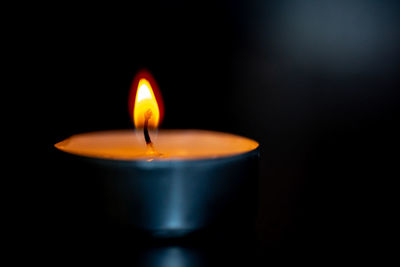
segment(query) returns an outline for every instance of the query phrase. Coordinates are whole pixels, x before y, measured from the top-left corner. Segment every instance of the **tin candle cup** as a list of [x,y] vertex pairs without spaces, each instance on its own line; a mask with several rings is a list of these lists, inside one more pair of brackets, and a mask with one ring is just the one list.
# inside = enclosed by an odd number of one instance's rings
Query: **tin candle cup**
[[156,149],[165,156],[157,157],[144,155],[145,147],[142,140],[139,141],[131,130],[116,130],[75,135],[55,145],[62,152],[58,153],[60,166],[66,173],[65,186],[72,191],[65,196],[72,199],[71,216],[77,216],[76,222],[103,225],[133,229],[157,237],[179,237],[206,229],[241,229],[253,226],[256,213],[259,147],[258,143],[250,139],[230,134],[198,130],[170,130],[160,131],[154,141]]

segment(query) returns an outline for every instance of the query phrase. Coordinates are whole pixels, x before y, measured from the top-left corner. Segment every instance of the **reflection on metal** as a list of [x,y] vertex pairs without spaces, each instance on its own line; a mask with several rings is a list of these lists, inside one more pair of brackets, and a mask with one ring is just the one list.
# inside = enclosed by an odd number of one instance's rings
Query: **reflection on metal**
[[139,264],[141,266],[158,267],[165,266],[184,267],[189,266],[193,267],[198,266],[205,266],[201,260],[197,252],[190,249],[177,246],[172,246],[168,247],[163,247],[150,249],[150,250],[143,254]]
[[[249,152],[235,156],[206,160],[174,161],[123,161],[91,158],[62,153],[69,167],[68,182],[71,188],[83,191],[82,200],[76,199],[76,206],[72,210],[77,211],[86,205],[91,213],[87,219],[83,217],[88,214],[87,210],[81,211],[79,221],[91,220],[90,224],[106,224],[111,227],[127,227],[134,230],[138,230],[156,237],[176,237],[183,236],[196,231],[215,227],[238,229],[254,221],[256,207],[257,183],[259,148]],[[94,216],[94,211],[98,211],[98,215]],[[75,196],[71,191],[71,198]],[[90,204],[84,203],[90,200]]]

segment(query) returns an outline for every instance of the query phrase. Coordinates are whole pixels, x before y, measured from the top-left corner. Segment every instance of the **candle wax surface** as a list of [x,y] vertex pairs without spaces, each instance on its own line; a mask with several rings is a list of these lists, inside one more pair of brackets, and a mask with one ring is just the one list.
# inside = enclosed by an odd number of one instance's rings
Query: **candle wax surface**
[[55,147],[63,151],[77,155],[97,158],[134,161],[135,160],[145,160],[149,161],[158,160],[184,160],[207,159],[232,156],[242,154],[256,149],[259,145],[256,141],[243,137],[226,133],[201,130],[161,130],[156,133],[150,133],[155,153],[149,153],[149,148],[144,141],[143,131],[125,130],[112,130],[86,133],[74,135],[56,144]]

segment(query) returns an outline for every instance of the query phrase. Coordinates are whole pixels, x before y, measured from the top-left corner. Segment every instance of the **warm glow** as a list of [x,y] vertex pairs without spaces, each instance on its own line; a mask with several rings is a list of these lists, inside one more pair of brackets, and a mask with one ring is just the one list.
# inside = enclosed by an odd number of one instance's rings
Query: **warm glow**
[[134,123],[136,128],[143,128],[145,121],[145,116],[146,112],[151,111],[151,116],[148,122],[148,128],[157,128],[159,124],[160,113],[156,98],[152,89],[152,87],[149,81],[144,78],[140,79],[138,84],[133,113],[134,117]]
[[225,133],[197,130],[159,130],[156,144],[158,151],[164,156],[156,156],[147,154],[145,143],[140,139],[135,138],[135,132],[129,129],[127,130],[118,130],[87,133],[75,135],[55,145],[60,150],[77,155],[99,158],[121,160],[144,160],[149,162],[154,161],[187,160],[213,159],[217,158],[234,156],[252,151],[258,148],[258,143],[250,139],[230,134]]
[[129,113],[134,123],[135,127],[140,129],[144,128],[145,122],[145,115],[148,119],[148,128],[153,129],[159,127],[162,122],[164,114],[164,107],[162,97],[160,91],[156,82],[153,76],[146,70],[141,70],[136,74],[132,83],[129,95]]

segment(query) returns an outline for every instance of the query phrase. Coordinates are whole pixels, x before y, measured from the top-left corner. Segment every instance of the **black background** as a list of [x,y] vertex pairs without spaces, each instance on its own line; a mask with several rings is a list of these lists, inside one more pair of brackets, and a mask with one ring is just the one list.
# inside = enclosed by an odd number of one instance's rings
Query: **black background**
[[[144,67],[150,70],[159,84],[165,103],[165,117],[162,128],[197,128],[229,132],[253,138],[261,144],[259,213],[257,221],[257,241],[263,251],[352,251],[360,244],[372,240],[375,221],[382,221],[389,202],[382,194],[382,182],[392,178],[391,167],[397,160],[392,154],[397,140],[396,129],[398,110],[399,69],[400,65],[399,6],[396,1],[225,1],[188,3],[181,1],[130,3],[124,6],[104,4],[60,4],[37,14],[32,25],[27,24],[30,34],[28,47],[34,56],[32,68],[39,62],[41,67],[36,91],[44,104],[37,104],[44,122],[40,135],[49,156],[46,166],[52,165],[52,145],[73,134],[89,131],[132,127],[127,108],[129,88],[135,73]],[[58,175],[52,172],[52,180]]]

